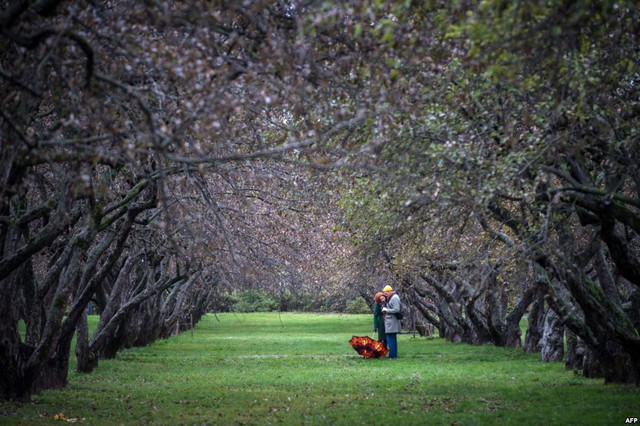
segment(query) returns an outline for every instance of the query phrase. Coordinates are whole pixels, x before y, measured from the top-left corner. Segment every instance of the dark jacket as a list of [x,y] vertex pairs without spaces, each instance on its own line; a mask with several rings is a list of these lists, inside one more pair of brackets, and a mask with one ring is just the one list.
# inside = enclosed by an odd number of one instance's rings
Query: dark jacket
[[386,340],[384,317],[382,311],[382,307],[379,303],[375,303],[373,312],[374,322],[374,332],[378,332],[378,340],[385,342]]

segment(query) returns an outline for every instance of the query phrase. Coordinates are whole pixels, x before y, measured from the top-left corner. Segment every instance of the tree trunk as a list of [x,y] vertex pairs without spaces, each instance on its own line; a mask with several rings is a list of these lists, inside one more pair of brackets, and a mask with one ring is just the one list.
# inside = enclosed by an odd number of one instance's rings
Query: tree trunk
[[564,325],[556,313],[552,309],[548,309],[544,318],[544,326],[543,335],[540,343],[541,345],[541,358],[543,362],[560,361],[564,358]]
[[77,358],[77,371],[80,372],[89,373],[94,370],[98,363],[96,354],[91,351],[89,347],[88,325],[87,320],[87,315],[86,311],[81,317],[81,318],[77,328],[75,353]]
[[604,375],[599,362],[598,358],[595,353],[593,349],[587,347],[585,350],[583,360],[581,367],[581,371],[584,376],[590,378],[596,378],[603,377]]
[[528,316],[528,324],[526,332],[524,347],[524,351],[530,353],[536,353],[540,352],[540,343],[542,339],[544,327],[544,323],[545,305],[544,296],[546,292],[546,285],[543,285],[540,281],[535,285],[538,286],[530,312]]
[[620,383],[639,384],[640,372],[640,360],[633,360],[629,355],[629,354],[622,350],[621,346],[614,342],[610,342],[608,346],[609,348],[609,352],[613,354],[611,361],[607,363],[601,363],[601,368],[603,372],[605,380],[605,383]]
[[565,369],[577,371],[582,370],[584,361],[585,351],[585,347],[582,341],[568,328],[567,329],[565,334],[566,336],[567,348],[566,352],[565,365]]
[[57,342],[51,356],[46,359],[44,366],[40,369],[36,379],[31,385],[32,393],[36,393],[48,389],[63,389],[67,384],[71,343],[74,334],[61,336]]

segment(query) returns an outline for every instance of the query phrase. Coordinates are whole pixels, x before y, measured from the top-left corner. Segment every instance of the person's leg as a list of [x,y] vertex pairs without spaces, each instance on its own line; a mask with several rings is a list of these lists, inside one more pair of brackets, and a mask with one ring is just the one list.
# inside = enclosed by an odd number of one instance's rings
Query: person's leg
[[387,346],[389,350],[389,358],[392,359],[397,358],[397,337],[396,333],[388,333],[386,334]]

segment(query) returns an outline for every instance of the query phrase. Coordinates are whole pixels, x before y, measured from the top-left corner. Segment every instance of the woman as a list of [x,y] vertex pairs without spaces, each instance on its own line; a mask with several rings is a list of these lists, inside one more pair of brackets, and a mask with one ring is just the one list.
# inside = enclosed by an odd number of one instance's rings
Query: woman
[[388,285],[383,288],[383,292],[387,300],[387,301],[382,310],[384,317],[384,321],[387,347],[389,350],[389,359],[397,359],[397,335],[401,330],[401,324],[400,320],[397,316],[401,311],[401,304],[399,296],[395,293],[390,285]]
[[377,332],[378,334],[378,341],[382,341],[386,345],[386,338],[385,331],[384,316],[382,312],[382,308],[386,302],[386,297],[383,292],[377,292],[374,297],[374,307],[373,311],[374,325],[374,333]]

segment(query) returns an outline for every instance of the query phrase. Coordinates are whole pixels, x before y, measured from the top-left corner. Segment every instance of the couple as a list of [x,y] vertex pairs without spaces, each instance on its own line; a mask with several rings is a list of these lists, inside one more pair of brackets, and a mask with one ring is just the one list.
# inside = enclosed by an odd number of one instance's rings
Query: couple
[[374,309],[374,332],[378,331],[378,340],[386,341],[386,345],[389,350],[389,359],[397,359],[397,334],[401,329],[400,319],[395,315],[401,312],[401,305],[399,296],[395,293],[390,285],[386,285],[381,292],[376,293],[374,297],[375,304]]

